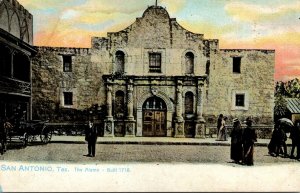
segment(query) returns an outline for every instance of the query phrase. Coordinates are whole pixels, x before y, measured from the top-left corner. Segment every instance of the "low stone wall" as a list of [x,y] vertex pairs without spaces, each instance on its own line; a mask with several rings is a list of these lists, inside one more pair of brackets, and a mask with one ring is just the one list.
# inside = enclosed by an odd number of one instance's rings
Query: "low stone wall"
[[[68,136],[84,136],[86,127],[88,126],[86,122],[82,122],[78,123],[46,123],[47,127],[48,127],[52,130],[53,134],[54,135],[63,136],[61,135]],[[103,127],[104,129],[103,124],[102,122],[96,122],[95,125],[97,128],[99,137],[103,137],[103,132],[104,134]]]
[[[256,125],[252,127],[256,130],[257,136],[258,138],[265,139],[270,139],[272,135],[273,126],[261,125]],[[206,129],[206,133],[205,131],[206,137],[216,137],[217,135],[217,130],[216,126],[207,126]],[[232,126],[226,126],[227,128],[227,135],[230,136],[230,134],[233,128]],[[243,125],[242,128],[244,128],[247,126]]]

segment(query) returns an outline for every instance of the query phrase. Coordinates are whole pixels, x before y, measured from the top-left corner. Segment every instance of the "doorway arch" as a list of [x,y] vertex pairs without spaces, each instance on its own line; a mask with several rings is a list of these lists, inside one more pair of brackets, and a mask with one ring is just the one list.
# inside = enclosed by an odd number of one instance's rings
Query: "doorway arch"
[[155,96],[148,98],[144,103],[142,108],[143,120],[143,128],[142,135],[145,137],[166,137],[167,135],[167,107],[165,101],[160,98],[156,96]]

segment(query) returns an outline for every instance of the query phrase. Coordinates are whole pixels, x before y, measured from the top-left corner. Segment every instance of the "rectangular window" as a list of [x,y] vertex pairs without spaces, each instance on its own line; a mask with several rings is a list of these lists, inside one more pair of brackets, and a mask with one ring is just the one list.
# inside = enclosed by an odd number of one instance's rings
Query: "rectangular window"
[[72,56],[68,56],[64,55],[63,58],[63,71],[66,72],[72,72]]
[[235,106],[236,105],[238,107],[245,107],[245,95],[243,94],[236,94]]
[[161,73],[161,54],[159,53],[149,53],[149,72],[157,73]]
[[233,57],[233,73],[241,73],[241,57]]
[[64,94],[64,105],[73,105],[73,93],[71,92],[66,92],[62,93]]

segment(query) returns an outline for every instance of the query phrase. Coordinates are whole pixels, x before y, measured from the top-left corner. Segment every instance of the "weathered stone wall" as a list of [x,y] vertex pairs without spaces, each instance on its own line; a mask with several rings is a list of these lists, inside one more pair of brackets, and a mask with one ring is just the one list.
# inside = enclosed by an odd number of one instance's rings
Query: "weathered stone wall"
[[[275,54],[273,50],[225,50],[227,49],[217,52],[211,52],[210,59],[210,72],[208,82],[206,89],[204,105],[204,112],[208,125],[216,125],[216,120],[219,114],[223,114],[229,117],[228,124],[231,124],[231,120],[236,117],[243,121],[246,117],[251,116],[254,118],[254,124],[273,126],[274,90],[274,74]],[[249,106],[247,110],[237,110],[233,108],[233,97],[235,91],[245,93],[248,95],[248,104]],[[233,61],[232,57],[241,57],[241,73],[233,73]]]
[[1,1],[0,2],[0,28],[8,32],[18,38],[31,45],[33,44],[33,18],[31,14],[20,4],[15,0],[3,0]]
[[[135,120],[140,119],[138,112],[140,98],[151,94],[151,88],[156,87],[167,96],[168,100],[176,106],[177,100],[175,83],[162,80],[150,81],[151,77],[174,77],[174,80],[180,76],[199,76],[208,75],[204,86],[203,97],[203,114],[208,127],[215,127],[217,117],[221,113],[230,118],[227,124],[231,124],[231,120],[236,117],[242,120],[249,116],[254,117],[254,124],[262,125],[261,133],[273,125],[274,85],[274,51],[262,50],[219,50],[219,42],[215,39],[204,39],[203,35],[190,32],[179,25],[175,19],[171,18],[164,8],[157,6],[152,6],[147,9],[141,18],[137,18],[135,22],[127,28],[118,32],[108,34],[108,38],[92,37],[92,49],[66,48],[54,48],[40,47],[38,54],[33,62],[33,103],[34,115],[38,117],[44,114],[49,116],[56,121],[62,118],[60,109],[66,109],[62,104],[62,92],[71,91],[74,95],[74,105],[68,108],[80,110],[88,109],[94,105],[105,107],[106,103],[106,89],[102,75],[115,74],[116,51],[122,51],[125,55],[125,74],[113,76],[112,107],[114,103],[114,94],[121,89],[127,95],[126,85],[121,78],[133,76],[147,77],[150,79],[143,78],[134,82],[133,105]],[[149,56],[150,52],[159,52],[162,56],[162,73],[149,73]],[[192,82],[186,81],[183,85],[183,97],[188,90],[194,94],[194,110],[196,114],[196,101],[198,85]],[[185,56],[186,52],[192,52],[194,56],[194,73],[187,75],[185,71]],[[73,72],[69,73],[63,72],[62,55],[73,55]],[[233,104],[234,94],[242,92],[246,97],[246,107],[238,110]],[[232,57],[242,57],[241,74],[233,73]],[[176,108],[169,111],[170,118],[175,114]]]
[[[182,27],[177,23],[176,19],[170,18],[165,8],[152,6],[147,9],[141,18],[137,18],[135,22],[127,28],[119,32],[113,33],[108,33],[108,39],[98,38],[93,38],[93,48],[102,48],[107,47],[111,58],[111,67],[114,67],[114,59],[115,53],[119,50],[124,52],[126,56],[125,59],[126,66],[125,67],[125,71],[127,75],[165,75],[169,76],[180,75],[185,75],[185,55],[187,52],[191,52],[195,55],[194,68],[195,74],[205,75],[205,67],[207,60],[205,48],[203,41],[203,35],[190,32]],[[162,73],[149,73],[149,52],[159,52],[162,56]]]
[[[101,63],[96,62],[99,60],[96,55],[92,58],[90,49],[76,48],[60,48],[38,47],[37,46],[38,52],[32,63],[32,72],[33,92],[32,96],[33,100],[33,114],[34,118],[47,118],[43,116],[49,116],[48,118],[54,121],[59,121],[65,116],[61,114],[60,109],[68,109],[85,110],[90,108],[95,105],[101,106],[105,100],[105,92],[103,88],[102,74],[104,69],[101,67]],[[72,55],[72,72],[63,72],[63,55]],[[63,92],[69,92],[73,92],[73,106],[63,106]]]

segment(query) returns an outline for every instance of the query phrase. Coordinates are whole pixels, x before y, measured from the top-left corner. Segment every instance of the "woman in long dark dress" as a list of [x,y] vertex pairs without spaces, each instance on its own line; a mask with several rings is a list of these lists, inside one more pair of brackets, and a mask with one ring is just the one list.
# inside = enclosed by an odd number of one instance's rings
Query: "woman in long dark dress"
[[222,125],[223,118],[223,114],[220,114],[217,121],[217,141],[219,137],[219,135],[220,129]]
[[243,155],[244,160],[243,163],[249,166],[255,165],[254,164],[253,156],[254,154],[254,144],[257,140],[257,135],[255,130],[252,126],[252,120],[249,116],[246,120],[246,125],[248,126],[244,129],[242,137],[243,141],[243,145],[244,157]]
[[243,154],[242,137],[242,133],[241,124],[240,122],[236,117],[233,121],[233,129],[230,135],[231,139],[231,149],[230,158],[236,163],[240,163],[243,159]]
[[271,139],[268,145],[268,151],[269,155],[274,156],[276,156],[276,154],[278,146],[280,140],[280,136],[279,125],[277,122],[274,127],[274,130],[273,130]]

